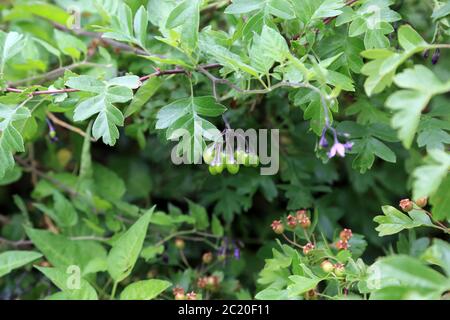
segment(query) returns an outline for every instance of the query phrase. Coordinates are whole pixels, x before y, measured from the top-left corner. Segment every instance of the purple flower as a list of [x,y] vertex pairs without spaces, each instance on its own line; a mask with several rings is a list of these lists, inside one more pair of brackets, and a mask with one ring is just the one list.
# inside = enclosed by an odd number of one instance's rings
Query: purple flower
[[325,148],[329,147],[328,146],[328,142],[326,138],[326,130],[325,128],[322,132],[322,135],[319,142],[320,147]]
[[330,159],[336,156],[337,155],[341,157],[345,157],[345,155],[346,151],[350,151],[351,150],[353,146],[353,142],[347,142],[344,144],[341,143],[336,140],[336,141],[328,153],[328,156]]
[[353,142],[349,141],[347,141],[344,145],[344,146],[346,150],[347,151],[351,151],[354,144]]
[[237,260],[241,259],[240,258],[240,249],[236,247],[234,250],[234,258]]
[[328,156],[330,159],[336,156],[336,154],[341,157],[345,157],[345,146],[342,144],[338,142],[336,142],[331,148],[329,152],[328,151]]

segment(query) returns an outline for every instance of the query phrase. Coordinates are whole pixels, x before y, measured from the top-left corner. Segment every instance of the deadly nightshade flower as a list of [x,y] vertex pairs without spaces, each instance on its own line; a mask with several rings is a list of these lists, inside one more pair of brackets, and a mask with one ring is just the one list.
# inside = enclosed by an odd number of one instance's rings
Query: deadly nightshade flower
[[49,129],[49,135],[52,142],[54,142],[58,141],[58,137],[56,135],[56,131],[51,121],[47,118],[46,117],[46,121]]
[[336,156],[337,155],[341,157],[345,157],[345,155],[346,151],[350,151],[352,149],[353,145],[353,143],[351,142],[347,142],[343,144],[336,140],[335,142],[328,153],[328,156],[330,159]]
[[319,146],[323,148],[327,148],[328,146],[328,142],[326,138],[326,127],[322,132],[321,138],[320,138],[319,142]]
[[240,258],[240,249],[236,247],[234,250],[234,258],[237,260],[241,259]]

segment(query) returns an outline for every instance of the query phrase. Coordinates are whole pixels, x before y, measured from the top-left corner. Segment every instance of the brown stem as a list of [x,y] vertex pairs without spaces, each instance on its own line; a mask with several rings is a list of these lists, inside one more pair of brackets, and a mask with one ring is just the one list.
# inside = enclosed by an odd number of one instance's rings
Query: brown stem
[[303,249],[303,246],[300,245],[288,238],[285,234],[286,233],[282,233],[282,235],[286,241],[295,246],[301,249]]
[[[149,79],[149,78],[162,76],[167,75],[180,74],[184,74],[188,72],[187,70],[178,67],[174,69],[164,70],[158,70],[151,74],[141,77],[140,80],[142,82]],[[80,90],[69,88],[64,89],[46,90],[36,91],[30,92],[30,96],[44,95],[49,94],[55,94],[68,93],[77,92]],[[198,67],[198,70],[203,69],[201,70],[206,70],[214,68],[218,68],[222,65],[215,63],[211,64],[208,64]],[[15,93],[22,93],[26,91],[25,89],[19,89],[10,87],[6,87],[5,91]]]
[[108,66],[95,63],[84,61],[75,63],[52,70],[46,73],[41,74],[9,83],[7,84],[11,87],[16,87],[25,84],[29,83],[40,84],[46,81],[55,79],[64,74],[66,70],[71,70],[82,67],[97,66]]
[[[125,51],[140,55],[146,56],[150,56],[151,54],[141,48],[137,48],[121,42],[111,39],[106,38],[102,38],[103,33],[87,31],[82,29],[72,29],[68,28],[64,25],[53,22],[52,24],[58,29],[65,32],[70,32],[76,35],[81,36],[85,36],[93,38],[100,39],[104,43],[112,47]],[[155,55],[161,57],[163,56]]]
[[[77,127],[71,125],[56,117],[53,113],[49,112],[47,112],[47,117],[55,124],[67,129],[80,135],[84,137],[86,137],[86,133],[84,131]],[[91,137],[91,141],[95,142],[96,141],[95,139]]]

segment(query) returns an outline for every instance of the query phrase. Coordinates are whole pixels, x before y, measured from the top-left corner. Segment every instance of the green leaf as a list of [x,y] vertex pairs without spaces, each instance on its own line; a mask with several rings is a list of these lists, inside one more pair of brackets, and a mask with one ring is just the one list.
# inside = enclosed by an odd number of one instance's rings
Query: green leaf
[[[414,54],[430,48],[430,45],[420,38],[410,26],[400,26],[398,33],[400,38],[401,34],[403,44],[409,49],[399,53],[390,50],[380,49],[367,50],[361,53],[365,57],[372,60],[364,65],[364,66],[361,70],[364,75],[368,76],[365,82],[364,86],[367,94],[370,95],[382,92],[385,88],[391,85],[397,68]],[[427,72],[428,75],[431,72]]]
[[224,230],[222,225],[219,219],[214,215],[213,216],[211,222],[211,226],[212,232],[214,235],[222,237],[224,233]]
[[3,78],[4,69],[6,62],[21,51],[24,45],[24,40],[23,42],[24,36],[16,32],[5,33],[2,31],[0,31],[0,79]]
[[55,217],[57,217],[57,222],[59,226],[64,227],[68,227],[76,225],[78,221],[78,216],[76,211],[71,202],[66,199],[60,192],[55,191],[53,196],[54,202],[54,209]]
[[171,29],[181,26],[181,37],[182,43],[186,44],[186,48],[191,52],[195,50],[197,46],[198,38],[198,33],[200,17],[200,0],[185,0],[176,6],[170,14],[166,22],[166,28]]
[[288,294],[288,290],[284,289],[284,290],[280,289],[275,286],[270,286],[265,289],[261,291],[256,294],[255,299],[260,300],[288,300],[289,298]]
[[125,111],[125,117],[128,117],[135,113],[140,111],[145,104],[159,89],[163,82],[159,77],[153,77],[146,81],[138,90],[134,96],[132,101]]
[[55,29],[54,32],[57,45],[59,49],[63,53],[70,56],[73,60],[79,60],[82,52],[85,56],[87,52],[87,47],[85,43],[76,37],[64,32]]
[[14,125],[15,122],[27,119],[31,117],[30,111],[25,107],[21,105],[17,106],[8,106],[0,103],[0,178],[3,178],[7,172],[12,170],[14,166],[14,158],[13,156],[15,152],[25,152],[23,139],[20,133]]
[[189,210],[190,214],[194,217],[195,221],[195,225],[196,229],[200,230],[204,230],[208,228],[209,226],[209,219],[205,208],[204,207],[193,202],[188,200]]
[[[160,246],[150,246],[143,249],[141,253],[141,257],[148,261],[163,253],[164,251],[164,246],[162,245],[158,245]],[[152,217],[155,218],[156,212],[155,215]]]
[[439,186],[436,192],[431,196],[430,201],[433,207],[433,216],[437,221],[443,221],[450,218],[450,196],[449,198],[450,190],[450,176],[447,175]]
[[24,4],[14,4],[14,10],[21,12],[27,12],[32,14],[63,25],[67,25],[66,24],[71,16],[67,11],[55,5],[41,1],[31,1]]
[[250,53],[250,58],[252,66],[262,73],[267,74],[275,62],[283,62],[289,56],[289,49],[285,40],[279,32],[265,25],[264,24],[260,37],[257,33],[253,37],[253,44]]
[[288,278],[294,283],[290,284],[287,288],[288,293],[288,297],[292,298],[297,297],[310,290],[314,289],[322,279],[318,278],[313,279],[297,275],[293,275]]
[[8,251],[0,254],[0,277],[1,277],[9,273],[13,270],[21,267],[43,256],[40,253],[31,251]]
[[202,39],[199,43],[200,49],[204,52],[211,56],[214,60],[218,62],[224,66],[228,67],[235,71],[240,72],[244,72],[250,75],[258,78],[259,74],[257,70],[243,61],[240,56],[232,52],[228,49],[220,45]]
[[97,294],[94,288],[84,279],[80,275],[75,272],[72,274],[69,269],[67,270],[59,268],[49,268],[35,266],[41,272],[55,284],[62,292],[62,298],[69,300],[98,300]]
[[413,183],[413,198],[418,199],[422,197],[428,197],[434,195],[443,180],[447,175],[448,171],[450,167],[450,154],[442,150],[435,149],[430,151],[427,160],[427,164],[416,168],[413,173],[414,182]]
[[373,220],[380,225],[375,229],[379,232],[379,236],[383,236],[395,234],[403,230],[408,229],[412,229],[421,226],[431,226],[433,225],[429,217],[421,210],[413,210],[409,212],[409,216],[401,212],[395,208],[391,206],[383,206],[382,209],[384,215],[380,216],[376,216]]
[[448,3],[444,4],[441,6],[440,7],[436,6],[433,12],[432,17],[434,20],[438,20],[447,16],[450,14],[450,2],[446,2]]
[[450,275],[450,244],[442,240],[438,239],[433,239],[433,245],[430,247],[422,254],[421,259],[428,263],[440,266],[446,273],[448,278]]
[[236,0],[226,8],[225,13],[230,14],[241,14],[250,12],[258,10],[264,7],[265,3],[265,1],[257,0]]
[[342,12],[341,8],[345,6],[344,0],[305,0],[303,1],[291,1],[295,11],[296,15],[305,25],[312,22],[310,21],[332,17],[339,16]]
[[116,241],[108,255],[107,261],[108,263],[108,271],[109,273],[116,283],[121,281],[127,277],[131,272],[137,260],[142,249],[145,237],[147,233],[148,226],[154,210],[154,206],[137,221]]
[[392,256],[381,259],[368,268],[368,277],[367,282],[370,289],[379,290],[388,287],[397,286],[414,290],[421,290],[433,294],[434,299],[440,298],[441,294],[450,288],[448,279],[438,272],[426,266],[419,260],[412,257],[401,255],[396,256]]
[[94,115],[97,115],[92,128],[92,134],[95,139],[99,139],[101,137],[104,143],[113,146],[119,137],[118,126],[123,126],[124,122],[124,117],[122,113],[113,103],[123,103],[127,102],[133,98],[133,89],[137,88],[140,84],[138,76],[127,76],[114,78],[106,82],[101,81],[89,76],[70,77],[65,84],[69,87],[84,91],[96,93],[98,94],[79,103],[75,108],[74,117],[74,121],[84,121]]
[[136,13],[134,19],[134,25],[133,23],[135,37],[137,38],[139,42],[142,47],[145,47],[147,38],[148,16],[146,9],[142,6],[141,6]]
[[180,154],[186,155],[189,163],[197,163],[201,158],[203,151],[204,139],[214,141],[220,137],[220,133],[214,125],[198,115],[209,116],[217,116],[223,113],[227,108],[215,102],[214,97],[207,97],[185,98],[175,101],[159,110],[157,116],[156,129],[167,129],[166,134],[166,139],[173,140],[181,139],[178,146]]
[[172,285],[170,282],[162,280],[152,279],[150,280],[145,280],[136,282],[129,285],[123,290],[120,296],[120,300],[151,300],[155,298],[164,291]]
[[386,106],[396,112],[392,119],[392,126],[399,130],[398,135],[406,148],[409,148],[411,145],[418,127],[422,110],[427,106],[433,95],[444,93],[450,90],[450,82],[446,83],[441,82],[430,70],[425,67],[417,64],[413,69],[408,69],[396,76],[394,80],[399,87],[409,89],[398,91],[391,95],[386,102]]
[[400,28],[398,32],[398,39],[399,43],[404,50],[409,51],[413,51],[417,49],[415,48],[421,47],[425,47],[428,45],[426,41],[410,26],[409,25],[405,25]]
[[99,243],[92,241],[80,241],[70,240],[63,236],[54,234],[50,232],[31,228],[26,228],[26,233],[33,243],[45,256],[48,261],[55,267],[60,267],[64,269],[72,265],[78,265],[84,275],[86,273],[85,269],[92,260],[97,259],[106,259],[106,251]]

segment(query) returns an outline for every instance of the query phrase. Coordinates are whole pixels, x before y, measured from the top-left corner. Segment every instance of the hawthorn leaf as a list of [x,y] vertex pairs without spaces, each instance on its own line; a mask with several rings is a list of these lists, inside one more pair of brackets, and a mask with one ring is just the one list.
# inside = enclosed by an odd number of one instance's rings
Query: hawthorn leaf
[[4,178],[5,174],[13,169],[15,163],[13,155],[17,152],[25,152],[24,145],[22,136],[14,124],[17,121],[25,120],[31,117],[30,110],[21,105],[17,106],[5,105],[0,103],[0,174],[0,178]]
[[407,89],[398,91],[391,95],[386,102],[386,106],[396,112],[391,121],[393,127],[399,130],[398,135],[406,148],[410,148],[419,125],[422,110],[425,108],[433,96],[439,94],[444,93],[450,90],[450,81],[446,83],[441,82],[430,70],[425,67],[417,64],[413,69],[408,69],[395,76],[394,80],[397,86]]
[[417,199],[434,195],[444,179],[447,175],[450,168],[450,154],[442,150],[435,149],[429,151],[429,156],[425,165],[416,168],[413,173],[413,198]]
[[3,78],[3,74],[6,62],[21,51],[24,45],[24,36],[16,32],[10,32],[6,33],[0,30],[0,78]]
[[310,290],[315,289],[318,284],[321,280],[320,278],[313,278],[315,279],[304,277],[305,276],[293,275],[288,278],[294,283],[290,284],[287,288],[288,293],[288,297],[292,298],[297,297]]
[[440,297],[442,293],[449,289],[450,284],[447,278],[438,272],[426,266],[419,260],[415,258],[403,255],[397,255],[383,258],[379,260],[369,267],[368,272],[368,277],[367,282],[370,289],[375,290],[379,290],[387,287],[400,286],[408,288],[412,291],[417,290],[422,290],[432,294],[435,299]]
[[382,209],[384,215],[376,216],[373,220],[380,225],[375,229],[379,232],[379,236],[383,236],[395,234],[403,230],[407,229],[411,229],[422,226],[431,226],[433,225],[431,221],[427,215],[421,210],[417,210],[415,209],[411,211],[407,215],[401,212],[395,208],[391,206],[383,206]]

